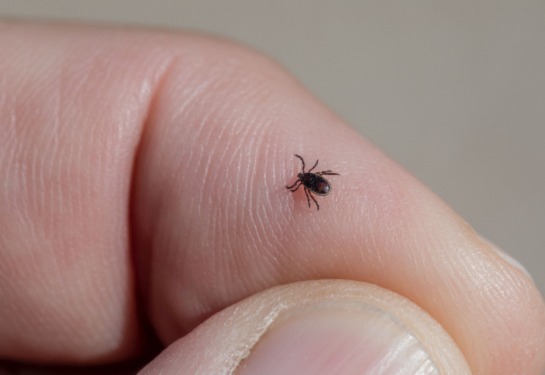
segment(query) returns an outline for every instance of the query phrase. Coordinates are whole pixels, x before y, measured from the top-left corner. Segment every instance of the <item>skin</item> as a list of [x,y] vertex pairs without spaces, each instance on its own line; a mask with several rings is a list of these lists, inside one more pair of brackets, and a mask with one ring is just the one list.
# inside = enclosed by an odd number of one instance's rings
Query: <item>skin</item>
[[[347,279],[374,284],[412,301],[438,322],[453,339],[474,374],[541,373],[545,366],[545,304],[528,275],[507,263],[454,212],[426,188],[330,112],[275,63],[257,53],[225,41],[195,35],[121,29],[10,23],[0,24],[0,238],[0,358],[39,364],[95,365],[140,360],[172,344],[170,357],[189,345],[198,352],[208,346],[223,325],[204,320],[251,295],[255,304],[268,295],[252,295],[276,286],[298,281],[325,279]],[[301,169],[294,152],[342,174],[332,182],[335,192],[319,200],[321,210],[309,209],[303,191],[292,194],[284,188]],[[186,334],[196,328],[212,330],[207,340],[194,341]],[[152,336],[158,337],[159,349],[149,344]],[[172,365],[167,361],[154,364],[159,367]]]

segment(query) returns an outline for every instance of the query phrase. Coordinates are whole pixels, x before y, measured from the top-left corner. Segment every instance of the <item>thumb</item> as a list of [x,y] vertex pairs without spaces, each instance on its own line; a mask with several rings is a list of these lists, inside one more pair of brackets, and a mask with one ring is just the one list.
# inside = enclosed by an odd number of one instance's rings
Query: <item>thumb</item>
[[444,329],[420,308],[402,296],[370,284],[358,282],[334,280],[324,280],[297,283],[273,288],[253,296],[222,311],[206,321],[188,335],[175,342],[143,370],[140,374],[177,374],[182,373],[251,375],[256,374],[343,374],[366,373],[426,374],[443,373],[469,374],[470,370],[461,353]]

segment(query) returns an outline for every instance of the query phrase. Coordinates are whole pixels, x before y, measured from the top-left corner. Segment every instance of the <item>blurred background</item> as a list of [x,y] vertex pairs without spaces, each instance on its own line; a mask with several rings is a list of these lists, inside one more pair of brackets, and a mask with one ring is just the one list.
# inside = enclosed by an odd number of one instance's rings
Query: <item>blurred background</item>
[[276,59],[349,123],[420,179],[452,206],[481,233],[518,260],[528,269],[544,293],[545,286],[545,1],[479,0],[438,1],[286,0],[265,1],[233,0],[0,0],[0,17],[8,18],[68,20],[72,22],[103,22],[198,30],[228,37],[251,46]]

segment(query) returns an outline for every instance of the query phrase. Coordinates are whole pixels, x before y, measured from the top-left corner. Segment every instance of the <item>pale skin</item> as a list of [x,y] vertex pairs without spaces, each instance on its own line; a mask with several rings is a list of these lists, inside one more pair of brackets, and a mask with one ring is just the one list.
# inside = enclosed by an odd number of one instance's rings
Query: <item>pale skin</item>
[[[540,374],[545,365],[545,307],[541,296],[527,274],[506,262],[447,205],[328,110],[275,63],[257,53],[231,43],[195,35],[108,28],[0,23],[0,307],[0,357],[18,362],[85,366],[137,361],[151,351],[169,347],[169,361],[158,356],[151,365],[168,373],[174,365],[182,374],[188,349],[194,362],[213,363],[205,354],[231,314],[229,307],[248,296],[252,298],[242,308],[266,304],[268,294],[253,294],[291,282],[325,279],[345,279],[374,284],[411,300],[446,330],[474,374]],[[319,199],[320,211],[309,209],[303,191],[292,193],[285,189],[301,170],[294,152],[341,174],[331,181],[334,192]],[[299,301],[295,294],[325,298],[306,283],[295,290],[279,289],[274,298]],[[196,327],[211,332],[206,337],[184,336]],[[159,337],[159,348],[149,348],[149,330]],[[446,337],[427,337],[430,347],[441,346]]]

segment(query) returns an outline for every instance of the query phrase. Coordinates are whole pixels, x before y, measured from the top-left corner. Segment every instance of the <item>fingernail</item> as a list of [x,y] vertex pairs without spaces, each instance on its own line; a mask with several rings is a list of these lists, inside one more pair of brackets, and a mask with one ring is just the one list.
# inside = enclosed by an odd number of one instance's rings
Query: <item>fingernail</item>
[[264,336],[238,368],[237,375],[298,374],[340,374],[358,374],[365,373],[388,374],[435,374],[439,371],[417,338],[411,333],[409,328],[384,311],[374,306],[361,304],[356,308],[335,307],[330,305],[294,312],[290,316],[275,322],[271,328]]

